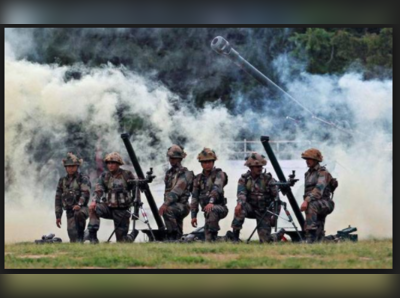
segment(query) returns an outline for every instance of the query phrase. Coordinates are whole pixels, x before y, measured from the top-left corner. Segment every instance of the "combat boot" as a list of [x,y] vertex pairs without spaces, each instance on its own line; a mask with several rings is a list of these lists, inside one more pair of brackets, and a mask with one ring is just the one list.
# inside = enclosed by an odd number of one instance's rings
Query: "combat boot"
[[99,242],[98,238],[97,237],[97,231],[90,230],[89,233],[89,237],[91,245],[92,244],[98,244]]
[[205,241],[208,242],[212,242],[212,232],[208,231],[210,230],[205,230],[204,233],[205,237]]
[[233,232],[233,242],[237,243],[241,241],[239,237],[240,235],[240,230],[238,229],[234,229]]
[[77,231],[77,242],[80,243],[84,243],[84,231],[85,230],[79,229]]
[[211,232],[211,241],[213,242],[217,241],[218,236],[218,232]]
[[134,242],[139,232],[139,231],[135,229],[136,230],[134,230],[130,233],[125,236],[124,239],[125,242],[132,243]]
[[177,231],[169,231],[167,234],[167,242],[175,242],[177,239],[177,233],[178,235]]
[[306,238],[306,242],[307,244],[311,244],[315,243],[317,238],[316,231],[317,230],[309,230],[307,233]]

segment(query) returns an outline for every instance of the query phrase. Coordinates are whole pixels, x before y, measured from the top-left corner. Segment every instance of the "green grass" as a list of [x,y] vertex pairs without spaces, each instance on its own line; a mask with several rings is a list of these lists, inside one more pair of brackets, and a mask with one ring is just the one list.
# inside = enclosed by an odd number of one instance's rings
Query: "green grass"
[[242,243],[238,244],[226,243],[167,243],[101,244],[97,245],[83,244],[71,244],[67,243],[38,245],[31,243],[5,244],[5,268],[161,268],[310,268],[393,268],[392,240],[369,240],[356,243],[347,242],[335,244],[331,243],[324,243],[311,245],[290,243],[281,243],[266,245],[261,245],[256,242],[248,244]]

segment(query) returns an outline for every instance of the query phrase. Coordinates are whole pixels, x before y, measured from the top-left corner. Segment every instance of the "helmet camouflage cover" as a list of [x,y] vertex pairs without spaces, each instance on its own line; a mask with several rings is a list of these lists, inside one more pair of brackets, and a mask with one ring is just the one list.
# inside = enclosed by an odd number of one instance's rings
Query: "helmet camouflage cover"
[[187,154],[183,151],[184,148],[178,145],[173,144],[169,149],[168,147],[167,153],[167,157],[173,158],[177,158],[181,159],[185,158]]
[[246,161],[244,165],[248,167],[257,166],[265,166],[267,163],[267,161],[264,156],[255,152],[253,152],[245,159]]
[[321,153],[318,149],[312,148],[311,148],[302,153],[301,157],[304,159],[311,159],[319,161],[317,162],[321,162],[323,161],[323,157]]
[[112,152],[112,153],[107,154],[104,160],[104,162],[115,162],[121,165],[125,164],[124,163],[120,154],[116,152]]
[[61,159],[64,166],[81,166],[83,162],[83,159],[79,159],[77,156],[70,152],[68,152],[66,158]]
[[199,162],[206,161],[213,161],[217,160],[217,155],[216,157],[215,151],[209,148],[204,148],[198,155],[197,160],[198,158]]

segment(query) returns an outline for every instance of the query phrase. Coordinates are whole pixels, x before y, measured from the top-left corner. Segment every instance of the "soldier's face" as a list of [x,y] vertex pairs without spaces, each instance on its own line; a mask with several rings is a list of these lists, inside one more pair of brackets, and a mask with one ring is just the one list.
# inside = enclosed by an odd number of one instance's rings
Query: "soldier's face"
[[114,172],[118,170],[120,166],[118,163],[114,162],[108,162],[107,165],[107,167],[110,172]]
[[318,162],[318,161],[311,159],[306,159],[306,163],[309,168],[311,168],[315,166]]
[[73,166],[67,166],[65,167],[68,174],[71,175],[75,174],[77,172],[78,168],[79,167],[75,165]]
[[257,176],[261,175],[263,168],[263,166],[254,166],[250,167],[251,174],[254,176]]
[[180,163],[182,159],[176,158],[169,158],[169,161],[171,166],[175,166],[179,164]]
[[212,170],[214,166],[214,161],[205,161],[201,162],[201,165],[204,171],[208,172]]

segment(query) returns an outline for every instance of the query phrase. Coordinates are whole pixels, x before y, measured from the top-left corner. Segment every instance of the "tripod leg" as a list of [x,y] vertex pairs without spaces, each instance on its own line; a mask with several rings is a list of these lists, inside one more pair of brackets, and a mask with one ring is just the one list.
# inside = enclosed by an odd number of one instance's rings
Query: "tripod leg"
[[[115,228],[112,233],[109,237],[107,241],[107,243],[110,242],[110,241],[112,237],[115,233],[117,229],[121,226],[122,223],[124,218],[121,219],[121,220]],[[130,217],[130,213],[128,210],[129,215]]]
[[300,233],[297,228],[295,224],[294,223],[293,221],[292,224],[294,227],[299,237],[301,242],[303,242],[303,240]]
[[251,239],[258,227],[258,223],[257,225],[247,240],[246,242],[248,245]]
[[107,241],[107,243],[110,242],[110,241],[112,237],[115,233],[115,232],[118,227],[116,227],[113,231],[111,235],[109,237]]
[[249,243],[256,230],[258,229],[261,224],[263,218],[267,215],[268,211],[268,208],[261,217],[255,228],[249,237],[246,242],[247,242],[247,244]]
[[155,241],[155,236],[149,222],[147,215],[144,210],[143,205],[141,205],[140,208],[142,215],[144,219],[144,221],[147,225],[150,231],[152,238],[153,241]]
[[[278,203],[276,200],[275,205],[274,213],[278,214]],[[279,217],[276,217],[275,228],[275,232],[277,232],[278,222]]]

